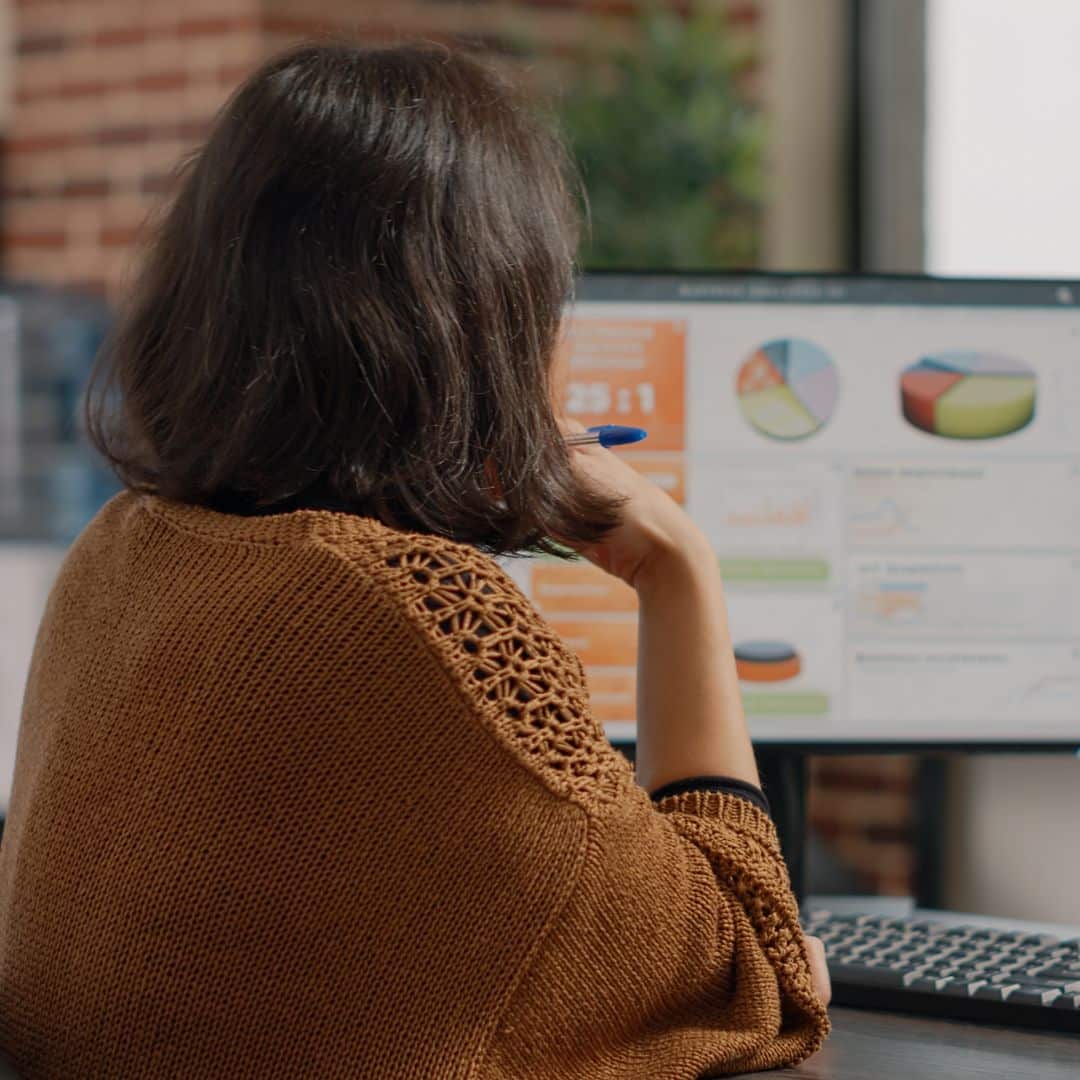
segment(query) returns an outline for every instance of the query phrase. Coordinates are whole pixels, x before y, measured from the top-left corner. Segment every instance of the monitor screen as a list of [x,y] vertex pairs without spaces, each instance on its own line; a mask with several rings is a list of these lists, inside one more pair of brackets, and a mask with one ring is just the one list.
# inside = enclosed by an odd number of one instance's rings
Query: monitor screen
[[[587,426],[615,422],[647,428],[647,441],[618,452],[682,503],[709,538],[722,569],[744,704],[755,741],[789,744],[985,744],[1080,745],[1080,283],[829,276],[593,274],[581,279],[557,361],[565,409]],[[515,558],[511,571],[549,622],[583,658],[595,713],[615,742],[634,736],[636,609],[634,592],[586,563]]]

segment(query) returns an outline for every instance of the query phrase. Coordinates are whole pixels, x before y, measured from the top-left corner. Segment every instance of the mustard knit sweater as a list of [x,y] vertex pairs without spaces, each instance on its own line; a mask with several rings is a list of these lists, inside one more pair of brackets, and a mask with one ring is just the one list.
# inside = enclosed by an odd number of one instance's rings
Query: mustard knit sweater
[[820,1046],[829,1022],[813,991],[794,900],[769,816],[740,796],[699,790],[652,802],[591,716],[581,665],[493,560],[470,547],[326,510],[244,518],[125,492],[109,502],[71,548],[48,602],[29,673],[9,816],[0,851],[0,1049],[30,1078],[474,1078],[683,1080],[796,1063]]

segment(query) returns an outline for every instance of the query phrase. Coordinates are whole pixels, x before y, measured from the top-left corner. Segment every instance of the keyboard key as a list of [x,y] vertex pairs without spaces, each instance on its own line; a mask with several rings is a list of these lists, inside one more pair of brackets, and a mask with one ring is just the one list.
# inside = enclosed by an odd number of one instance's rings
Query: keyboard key
[[921,979],[926,975],[921,969],[907,972],[901,974],[901,983],[904,987],[908,988],[912,987],[912,984]]
[[1053,1002],[1053,1007],[1059,1009],[1070,1009],[1080,1011],[1080,994],[1063,994]]
[[1057,998],[1061,996],[1061,992],[1056,988],[1042,988],[1031,986],[1021,986],[1020,988],[1010,993],[1006,1000],[1011,1004],[1027,1004],[1047,1006],[1052,1005]]
[[1039,976],[1034,976],[1015,972],[992,974],[989,981],[998,984],[1006,983],[1041,989],[1055,989],[1061,992],[1061,988],[1053,981]]
[[[1000,943],[995,943],[985,950],[982,955],[995,957],[1003,961],[1011,962],[1015,964],[1030,964],[1035,962],[1034,954],[1022,948],[1002,948]],[[1049,963],[1049,960],[1044,960],[1044,963]]]
[[[1037,974],[1049,980],[1055,981],[1059,980],[1067,984],[1080,981],[1080,970],[1074,967],[1054,966],[1041,968],[1036,969]],[[1071,993],[1073,989],[1069,986]]]
[[914,961],[918,960],[926,955],[936,955],[936,951],[932,944],[924,942],[915,945],[908,949],[907,955]]
[[1080,963],[1080,958],[1076,958],[1071,952],[1058,948],[1043,948],[1025,952],[1025,954],[1047,963],[1054,962],[1058,962],[1066,964],[1073,962]]
[[1001,964],[996,960],[992,958],[979,957],[972,961],[971,966],[978,971],[1001,971]]
[[975,991],[974,997],[978,999],[996,1001],[1002,1002],[1006,1001],[1011,993],[1019,990],[1021,988],[1014,984],[997,984],[987,983]]
[[830,977],[836,981],[850,981],[869,986],[896,987],[903,985],[901,973],[884,967],[869,967],[862,965],[835,965],[829,964]]
[[894,959],[900,957],[905,951],[903,947],[899,945],[893,945],[879,950],[875,952],[875,957],[879,959]]
[[1024,986],[1030,986],[1036,988],[1053,988],[1061,992],[1080,992],[1080,981],[1066,982],[1050,977],[1045,974],[1035,974],[1023,971],[1014,971],[990,976],[990,981],[995,982],[1006,981]]
[[978,989],[988,984],[986,980],[949,979],[944,986],[941,991],[952,996],[969,997],[973,996]]
[[947,929],[946,924],[930,920],[921,920],[907,924],[914,932],[924,932],[935,936]]
[[884,915],[867,915],[858,917],[862,920],[861,925],[863,925],[885,929],[901,928],[905,924],[904,920],[895,917]]
[[989,981],[990,973],[982,970],[965,966],[956,968],[953,973],[951,978],[972,981]]
[[977,955],[965,953],[956,953],[949,958],[950,963],[954,966],[963,967],[973,967],[978,961]]

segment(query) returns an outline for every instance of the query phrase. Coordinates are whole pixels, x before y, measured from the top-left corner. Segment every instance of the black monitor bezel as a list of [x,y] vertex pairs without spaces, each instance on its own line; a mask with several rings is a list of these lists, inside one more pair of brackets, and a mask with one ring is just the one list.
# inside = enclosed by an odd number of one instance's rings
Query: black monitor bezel
[[[580,296],[580,285],[589,279],[662,278],[787,283],[823,281],[841,284],[906,284],[946,293],[1018,286],[1025,291],[1068,289],[1075,293],[1074,302],[1010,303],[999,300],[974,303],[968,297],[946,301],[930,299],[920,301],[927,306],[988,306],[1080,311],[1080,279],[1060,278],[957,277],[910,273],[855,273],[839,271],[780,271],[751,269],[711,270],[654,270],[638,269],[583,270],[578,276],[574,299],[590,303],[618,302],[614,299]],[[1080,733],[1075,741],[1014,741],[998,739],[984,741],[915,739],[910,741],[886,740],[790,740],[755,739],[755,747],[761,752],[823,755],[880,754],[944,755],[962,753],[1021,754],[1080,754]],[[819,300],[791,297],[746,299],[659,299],[647,302],[664,303],[743,303],[748,302],[821,303],[839,306],[890,302],[886,300],[835,299]],[[614,746],[633,747],[633,738],[610,738]],[[893,301],[899,306],[919,306],[919,300]]]
[[[844,271],[791,271],[743,269],[679,270],[620,269],[582,270],[575,278],[578,284],[588,280],[671,278],[698,280],[743,281],[793,285],[800,283],[827,282],[860,286],[887,285],[912,285],[927,290],[937,290],[944,296],[892,301],[886,298],[863,302],[892,303],[902,306],[945,304],[952,306],[1032,307],[1050,310],[1080,309],[1080,278],[992,277],[946,276],[915,273],[855,273]],[[1032,291],[1064,288],[1077,291],[1072,303],[1056,301],[1044,303],[1024,302],[1011,303],[998,299],[974,298],[969,305],[950,295],[967,289],[985,291],[1006,288]],[[755,302],[826,303],[841,306],[861,303],[854,299],[801,299],[793,297],[758,297],[751,300],[715,298],[657,300],[656,303],[701,302],[728,303]],[[576,295],[570,301],[599,302],[605,301]]]

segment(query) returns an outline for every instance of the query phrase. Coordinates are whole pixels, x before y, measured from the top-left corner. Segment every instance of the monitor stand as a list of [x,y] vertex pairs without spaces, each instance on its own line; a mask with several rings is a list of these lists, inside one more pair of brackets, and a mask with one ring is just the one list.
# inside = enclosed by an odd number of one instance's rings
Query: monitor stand
[[[758,744],[755,749],[762,786],[769,800],[794,892],[801,905],[809,888],[808,834],[809,754],[799,749]],[[920,908],[942,908],[944,901],[943,872],[945,799],[947,754],[920,755],[917,762],[911,839],[915,848],[916,870],[913,893],[914,904]]]
[[800,751],[787,748],[775,749],[758,745],[755,750],[762,789],[768,798],[795,896],[801,905],[806,896],[808,882],[807,867],[808,826],[807,810],[808,800],[809,763],[807,756]]

